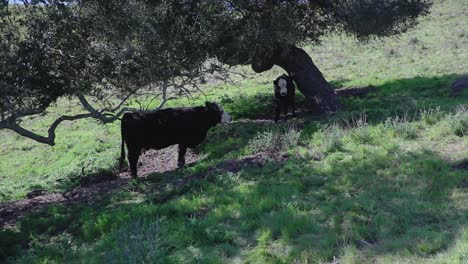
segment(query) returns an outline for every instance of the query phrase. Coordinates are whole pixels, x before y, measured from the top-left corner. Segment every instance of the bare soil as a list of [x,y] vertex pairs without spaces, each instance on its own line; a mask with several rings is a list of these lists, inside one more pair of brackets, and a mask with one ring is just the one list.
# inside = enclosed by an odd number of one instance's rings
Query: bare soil
[[[138,175],[141,177],[155,172],[158,173],[162,173],[170,171],[177,169],[178,149],[177,145],[176,145],[160,150],[147,150],[144,154],[140,156],[138,166]],[[186,161],[186,165],[189,166],[202,158],[202,157],[192,150],[188,149],[185,157]],[[118,174],[119,177],[124,178],[131,178],[130,172],[127,167],[122,172]]]
[[91,185],[87,187],[80,187],[67,192],[59,193],[47,193],[36,196],[28,195],[33,198],[28,198],[12,202],[0,203],[0,228],[7,228],[15,225],[16,221],[29,213],[42,210],[51,205],[67,204],[71,204],[79,202],[92,204],[100,199],[103,195],[108,194],[116,190],[125,185],[128,179],[117,179],[111,181],[103,182]]
[[[94,178],[90,177],[78,187],[70,191],[49,193],[42,190],[36,190],[32,191],[28,194],[28,198],[4,203],[0,203],[0,228],[10,228],[16,225],[17,221],[29,213],[43,210],[52,205],[69,205],[77,203],[83,203],[92,204],[97,202],[107,195],[118,191],[126,186],[131,177],[128,169],[116,174],[102,175],[98,175]],[[261,167],[265,165],[267,161],[272,160],[278,163],[282,163],[286,161],[288,157],[277,153],[259,153],[253,156],[249,156],[236,160],[227,160],[202,172],[197,173],[183,178],[177,179],[174,183],[175,190],[182,190],[193,181],[204,178],[213,171],[224,172],[231,172],[236,173],[247,167]],[[149,173],[163,173],[168,174],[177,169],[177,146],[173,146],[162,150],[149,150],[140,157],[138,172],[140,177],[143,181]],[[189,166],[202,158],[201,156],[189,149],[186,156],[187,165]],[[176,191],[169,194],[156,201],[161,203],[183,193]]]
[[[27,194],[27,198],[15,201],[0,203],[0,228],[11,227],[15,225],[17,220],[29,213],[42,210],[51,205],[82,203],[87,203],[92,204],[101,199],[106,195],[120,190],[131,178],[129,171],[127,169],[114,175],[113,173],[85,176],[80,183],[80,187],[64,192],[58,192],[50,193],[43,190],[34,190]],[[140,158],[138,173],[143,177],[150,173],[157,172],[168,172],[177,169],[177,146],[173,146],[168,148],[160,150],[150,150],[143,154]],[[197,161],[200,157],[192,151],[188,149],[186,159],[188,165]]]

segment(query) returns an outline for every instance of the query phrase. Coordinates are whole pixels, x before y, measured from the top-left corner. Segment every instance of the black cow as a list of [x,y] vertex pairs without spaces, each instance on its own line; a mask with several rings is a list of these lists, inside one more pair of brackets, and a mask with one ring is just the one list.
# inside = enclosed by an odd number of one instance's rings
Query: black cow
[[285,120],[290,105],[292,108],[292,114],[294,117],[296,116],[295,111],[295,86],[293,82],[292,78],[285,74],[283,74],[274,81],[274,89],[276,105],[275,122],[279,120],[281,109],[282,107],[284,114]]
[[206,102],[205,106],[194,107],[190,108],[170,108],[156,111],[127,113],[123,115],[121,125],[122,143],[121,147],[120,168],[122,168],[122,164],[125,157],[124,142],[127,146],[129,163],[132,176],[137,178],[137,166],[139,155],[143,149],[160,149],[177,144],[179,145],[178,166],[180,167],[185,164],[185,154],[188,147],[193,148],[204,140],[209,129],[219,123],[226,123],[231,121],[231,117],[220,107],[214,103]]

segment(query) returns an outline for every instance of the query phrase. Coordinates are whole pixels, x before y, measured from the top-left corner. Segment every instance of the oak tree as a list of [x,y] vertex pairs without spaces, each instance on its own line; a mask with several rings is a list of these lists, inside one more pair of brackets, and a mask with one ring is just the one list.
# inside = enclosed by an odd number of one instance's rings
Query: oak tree
[[[375,37],[389,36],[402,33],[415,25],[419,16],[427,14],[431,5],[431,0],[184,0],[30,0],[16,1],[0,0],[0,129],[9,129],[39,142],[51,145],[55,145],[55,130],[62,121],[93,117],[105,123],[112,122],[128,109],[124,107],[126,100],[145,90],[162,97],[160,108],[169,99],[189,93],[196,88],[205,75],[214,73],[226,75],[229,66],[249,64],[256,73],[267,71],[277,64],[290,74],[303,94],[315,102],[321,111],[335,111],[341,106],[331,86],[301,46],[319,43],[322,37],[334,33],[352,34],[359,41]],[[64,115],[51,124],[46,137],[25,129],[21,124],[22,117],[39,114],[61,97],[77,98],[85,111],[81,114],[72,116]]]

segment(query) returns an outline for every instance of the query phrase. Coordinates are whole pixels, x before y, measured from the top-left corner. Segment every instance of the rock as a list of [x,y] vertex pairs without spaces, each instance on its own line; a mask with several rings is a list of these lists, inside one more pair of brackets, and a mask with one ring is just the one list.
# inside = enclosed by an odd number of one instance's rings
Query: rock
[[456,79],[451,85],[452,95],[462,95],[460,94],[464,91],[463,90],[468,88],[468,76],[467,76]]

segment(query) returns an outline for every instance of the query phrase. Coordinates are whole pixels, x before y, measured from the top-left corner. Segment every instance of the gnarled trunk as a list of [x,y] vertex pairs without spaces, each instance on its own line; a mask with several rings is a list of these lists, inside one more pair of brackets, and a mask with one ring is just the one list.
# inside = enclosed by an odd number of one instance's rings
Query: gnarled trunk
[[319,110],[323,112],[333,112],[340,108],[340,104],[337,96],[334,92],[331,85],[326,80],[323,75],[313,62],[309,55],[303,50],[294,46],[290,46],[285,48],[279,49],[274,52],[271,58],[267,59],[254,59],[254,63],[252,64],[252,68],[254,71],[259,73],[271,69],[274,65],[278,65],[288,72],[296,83],[298,88],[303,95],[312,102],[317,104]]

